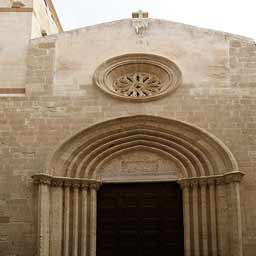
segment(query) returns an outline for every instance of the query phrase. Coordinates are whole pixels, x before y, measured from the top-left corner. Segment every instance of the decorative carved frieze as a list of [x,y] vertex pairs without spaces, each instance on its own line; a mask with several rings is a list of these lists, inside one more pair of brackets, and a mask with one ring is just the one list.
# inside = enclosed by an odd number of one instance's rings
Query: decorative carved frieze
[[240,172],[232,172],[222,175],[209,176],[201,177],[197,177],[182,179],[178,180],[179,185],[180,183],[181,188],[189,187],[194,187],[199,185],[201,186],[212,185],[216,184],[217,185],[223,185],[235,182],[239,182],[241,181],[244,174]]
[[48,185],[54,187],[66,187],[81,188],[85,188],[89,187],[94,186],[98,188],[100,187],[101,182],[97,180],[91,179],[83,179],[73,178],[57,177],[44,174],[37,174],[39,175],[35,175],[31,178],[33,178],[35,184],[40,185],[38,184],[43,184]]
[[34,183],[37,185],[41,184],[44,185],[51,185],[51,180],[47,177],[49,176],[39,175],[35,175],[37,176],[33,176]]

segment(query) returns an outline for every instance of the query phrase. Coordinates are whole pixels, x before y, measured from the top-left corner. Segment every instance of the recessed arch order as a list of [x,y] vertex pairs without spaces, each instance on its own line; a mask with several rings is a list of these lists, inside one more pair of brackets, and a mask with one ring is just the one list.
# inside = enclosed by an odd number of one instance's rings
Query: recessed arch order
[[95,177],[95,172],[99,164],[111,155],[126,148],[137,146],[143,146],[167,153],[179,162],[186,167],[186,172],[179,175],[184,178],[208,176],[213,175],[220,175],[231,172],[238,172],[238,167],[235,158],[227,147],[217,138],[203,130],[190,124],[180,121],[151,116],[132,116],[130,117],[124,117],[97,124],[78,133],[61,145],[52,158],[49,168],[50,175],[66,177],[81,178],[90,178]]
[[[97,191],[104,180],[99,180],[97,173],[103,164],[112,159],[131,151],[153,152],[168,158],[171,162],[175,164],[179,173],[177,181],[180,185],[183,193],[184,245],[185,256],[198,256],[202,255],[223,256],[230,255],[239,256],[243,255],[240,198],[240,184],[243,174],[239,172],[238,165],[232,153],[222,141],[206,131],[193,125],[176,120],[146,115],[138,115],[119,118],[99,123],[83,130],[74,135],[59,146],[50,159],[46,173],[33,176],[35,182],[39,187],[39,201],[38,218],[40,251],[38,255],[47,256],[52,254],[68,256],[71,250],[74,255],[84,255],[87,251],[89,256],[96,256],[96,233]],[[50,205],[46,210],[45,205]]]

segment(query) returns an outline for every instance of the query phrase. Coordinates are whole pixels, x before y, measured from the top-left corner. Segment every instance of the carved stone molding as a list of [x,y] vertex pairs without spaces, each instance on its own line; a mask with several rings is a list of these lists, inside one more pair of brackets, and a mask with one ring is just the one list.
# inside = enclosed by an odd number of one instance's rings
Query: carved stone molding
[[105,92],[120,99],[139,102],[149,101],[163,96],[175,90],[181,83],[181,72],[175,63],[163,57],[154,55],[141,53],[142,54],[128,54],[109,59],[99,66],[94,73],[94,83]]
[[225,175],[225,181],[228,185],[230,183],[241,182],[242,179],[244,175],[244,173],[238,172],[240,173],[232,172]]
[[51,185],[51,181],[47,175],[36,175],[32,177],[34,181],[34,184],[39,185],[39,184],[46,185]]
[[43,174],[39,174],[32,176],[33,179],[35,184],[40,185],[38,184],[43,184],[48,185],[54,187],[62,187],[85,188],[93,186],[94,187],[98,189],[100,187],[101,183],[100,181],[92,179],[83,179],[73,178],[59,177]]
[[181,187],[181,188],[197,186],[200,185],[200,186],[211,185],[215,185],[213,184],[219,185],[223,185],[232,183],[237,182],[241,182],[242,179],[244,175],[242,172],[231,172],[223,175],[207,176],[189,178],[181,179],[177,181]]

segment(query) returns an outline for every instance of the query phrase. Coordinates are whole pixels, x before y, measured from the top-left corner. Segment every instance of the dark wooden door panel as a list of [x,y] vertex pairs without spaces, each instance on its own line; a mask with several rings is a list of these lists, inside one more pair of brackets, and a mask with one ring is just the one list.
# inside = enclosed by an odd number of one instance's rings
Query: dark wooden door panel
[[180,187],[175,183],[135,183],[133,184],[107,184],[102,186],[98,193],[97,222],[97,256],[127,256],[149,256],[153,255],[166,256],[183,256],[183,230],[182,197]]

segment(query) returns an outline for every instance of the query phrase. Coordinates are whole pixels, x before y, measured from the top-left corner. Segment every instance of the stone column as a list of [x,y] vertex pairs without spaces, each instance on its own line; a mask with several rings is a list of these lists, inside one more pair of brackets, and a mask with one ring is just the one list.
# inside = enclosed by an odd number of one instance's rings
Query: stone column
[[216,199],[217,211],[217,236],[218,252],[218,256],[225,256],[230,255],[229,243],[228,238],[228,234],[227,227],[228,229],[227,220],[228,222],[227,213],[227,205],[226,196],[227,198],[226,187],[225,178],[222,176],[218,177],[216,177],[216,193],[217,201]]
[[194,254],[196,256],[200,256],[200,247],[199,240],[200,242],[199,229],[199,216],[198,207],[199,203],[198,188],[198,181],[197,179],[193,179],[191,180],[192,194],[192,198],[193,222],[193,236]]
[[201,201],[201,209],[202,227],[202,237],[203,255],[206,256],[208,255],[208,232],[207,213],[207,196],[206,192],[207,188],[207,179],[203,178],[204,179],[199,179]]
[[82,204],[81,223],[81,256],[87,256],[87,249],[88,243],[87,239],[88,231],[88,186],[90,185],[86,184],[82,184],[81,186],[82,192]]
[[34,182],[38,185],[39,200],[38,201],[38,256],[48,256],[52,255],[57,256],[96,256],[96,238],[97,204],[97,193],[100,183],[98,180],[90,179],[63,177],[59,177],[43,174],[33,175]]
[[181,180],[177,182],[180,184],[180,185],[182,189],[183,199],[183,213],[184,231],[184,250],[185,256],[191,256],[191,245],[190,226],[190,210],[189,191],[189,186],[190,184],[188,180]]
[[97,224],[97,191],[99,188],[99,184],[90,184],[89,188],[90,190],[90,241],[89,252],[90,250],[89,256],[96,256],[96,242]]
[[70,188],[71,184],[69,181],[65,181],[64,186],[64,218],[63,243],[63,256],[70,256],[69,252],[70,244],[69,236],[70,232]]
[[39,196],[38,205],[38,255],[41,256],[49,256],[50,244],[50,231],[49,233],[50,225],[50,189],[49,184],[50,186],[50,182],[48,179],[40,178],[39,179],[34,181],[39,185],[38,188],[38,198]]
[[73,221],[72,226],[73,224],[72,233],[72,256],[78,256],[78,237],[79,227],[78,229],[79,221],[79,190],[80,184],[73,183],[72,185],[73,189]]
[[243,176],[243,174],[241,173],[231,173],[227,175],[226,175],[225,179],[228,184],[230,188],[231,201],[230,204],[231,206],[229,210],[230,211],[231,221],[231,231],[230,229],[231,237],[231,255],[234,256],[242,256],[243,254],[242,227],[241,208],[240,193],[240,183]]
[[208,178],[209,193],[210,201],[210,221],[211,239],[211,248],[212,256],[216,256],[218,255],[217,246],[217,233],[216,214],[216,196],[215,183],[215,179],[213,178]]
[[51,207],[50,211],[51,215],[51,220],[50,225],[51,223],[50,232],[50,255],[58,256],[62,256],[62,250],[63,220],[63,181],[59,180],[54,180],[53,182],[52,180],[51,195]]

